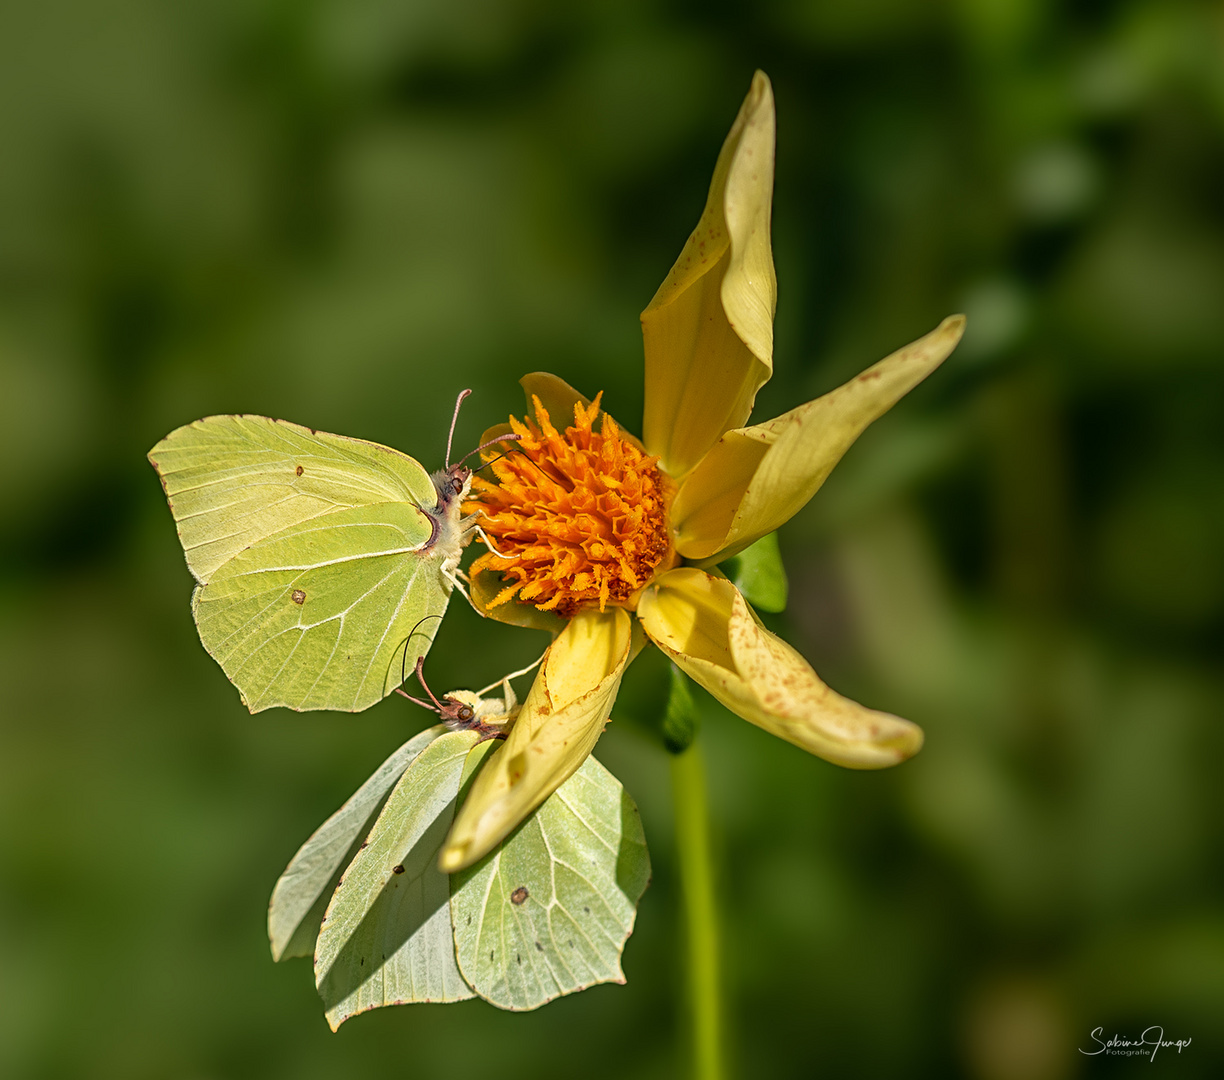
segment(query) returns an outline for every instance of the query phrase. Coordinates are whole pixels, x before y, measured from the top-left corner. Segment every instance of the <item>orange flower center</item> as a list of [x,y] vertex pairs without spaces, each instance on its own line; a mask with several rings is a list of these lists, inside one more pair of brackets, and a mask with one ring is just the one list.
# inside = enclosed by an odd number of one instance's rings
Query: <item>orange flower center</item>
[[617,424],[605,413],[598,433],[593,428],[602,394],[588,407],[575,404],[573,425],[558,433],[538,397],[533,397],[536,422],[509,419],[518,439],[511,452],[492,464],[499,484],[474,478],[472,499],[464,511],[480,513],[479,523],[489,538],[491,550],[477,559],[469,570],[472,577],[485,569],[500,572],[506,586],[487,606],[494,607],[514,599],[569,618],[581,607],[635,606],[637,595],[658,572],[676,560],[669,538],[666,511],[674,487],[652,458],[623,436]]

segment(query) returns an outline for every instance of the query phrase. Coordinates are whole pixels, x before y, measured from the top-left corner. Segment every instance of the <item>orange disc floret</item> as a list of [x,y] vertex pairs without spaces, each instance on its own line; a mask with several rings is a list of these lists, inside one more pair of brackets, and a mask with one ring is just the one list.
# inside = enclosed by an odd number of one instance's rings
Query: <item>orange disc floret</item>
[[634,605],[637,595],[661,569],[667,569],[675,560],[667,525],[667,507],[673,487],[653,458],[623,436],[614,420],[604,413],[598,433],[592,427],[600,411],[600,394],[588,407],[575,403],[573,425],[558,433],[539,398],[533,396],[535,422],[509,418],[518,439],[510,453],[493,462],[497,484],[475,477],[472,498],[464,511],[479,513],[479,524],[487,535],[491,550],[477,559],[469,570],[473,576],[485,569],[501,573],[506,586],[488,605],[494,607],[514,599],[568,618],[583,606]]

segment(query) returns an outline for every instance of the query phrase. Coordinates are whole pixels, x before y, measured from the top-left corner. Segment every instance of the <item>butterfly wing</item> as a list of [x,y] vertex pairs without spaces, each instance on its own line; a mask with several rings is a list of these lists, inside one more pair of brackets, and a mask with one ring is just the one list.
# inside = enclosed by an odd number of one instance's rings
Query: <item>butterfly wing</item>
[[162,479],[189,565],[200,584],[193,598],[193,611],[203,644],[221,665],[252,712],[279,705],[295,709],[363,710],[385,696],[428,650],[453,586],[442,565],[457,552],[457,507],[437,524],[421,507],[432,507],[438,496],[426,471],[411,458],[385,447],[255,416],[211,417],[173,432],[149,453]]
[[285,421],[250,415],[224,415],[205,418],[175,430],[152,449],[148,457],[160,476],[192,574],[202,583],[209,581],[216,570],[252,544],[299,523],[353,507],[388,502],[405,502],[429,508],[438,498],[427,471],[411,457],[378,444],[317,431]]
[[249,547],[222,566],[194,595],[193,611],[202,641],[239,690],[252,713],[280,704],[295,709],[361,710],[377,702],[401,682],[401,671],[412,671],[417,657],[426,654],[439,622],[435,618],[416,626],[424,616],[444,614],[452,586],[442,573],[437,545],[427,548],[432,526],[413,506],[403,503],[383,503],[324,515],[292,527]]

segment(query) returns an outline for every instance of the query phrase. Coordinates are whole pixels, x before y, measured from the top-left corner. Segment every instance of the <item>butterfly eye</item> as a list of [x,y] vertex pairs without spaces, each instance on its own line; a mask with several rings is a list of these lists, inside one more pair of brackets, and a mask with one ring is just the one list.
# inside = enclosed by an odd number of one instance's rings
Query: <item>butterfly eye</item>
[[461,492],[463,484],[459,477],[453,477],[451,482],[454,492],[457,494]]
[[465,722],[470,721],[474,715],[473,709],[470,706],[464,705],[459,710],[459,718]]

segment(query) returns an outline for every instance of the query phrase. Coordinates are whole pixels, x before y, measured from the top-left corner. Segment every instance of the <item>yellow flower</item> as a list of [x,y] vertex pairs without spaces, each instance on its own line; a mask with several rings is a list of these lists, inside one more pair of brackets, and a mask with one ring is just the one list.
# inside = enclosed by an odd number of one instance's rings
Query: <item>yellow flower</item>
[[670,273],[643,314],[646,402],[641,443],[604,414],[598,431],[599,406],[555,376],[536,372],[522,379],[533,418],[490,430],[485,438],[516,432],[516,451],[493,464],[497,484],[478,480],[472,491],[490,549],[470,567],[473,600],[483,613],[506,622],[552,629],[556,635],[509,736],[477,776],[440,856],[441,868],[452,873],[482,858],[581,766],[603,731],[628,663],[647,639],[737,715],[827,760],[851,768],[882,768],[905,760],[921,748],[922,730],[908,721],[858,705],[828,688],[796,650],[763,628],[740,592],[713,567],[782,525],[805,505],[861,431],[943,361],[960,339],[965,319],[955,316],[841,387],[772,420],[746,427],[756,393],[771,375],[776,285],[770,243],[775,121],[770,81],[759,71],[719,156],[703,215]]

